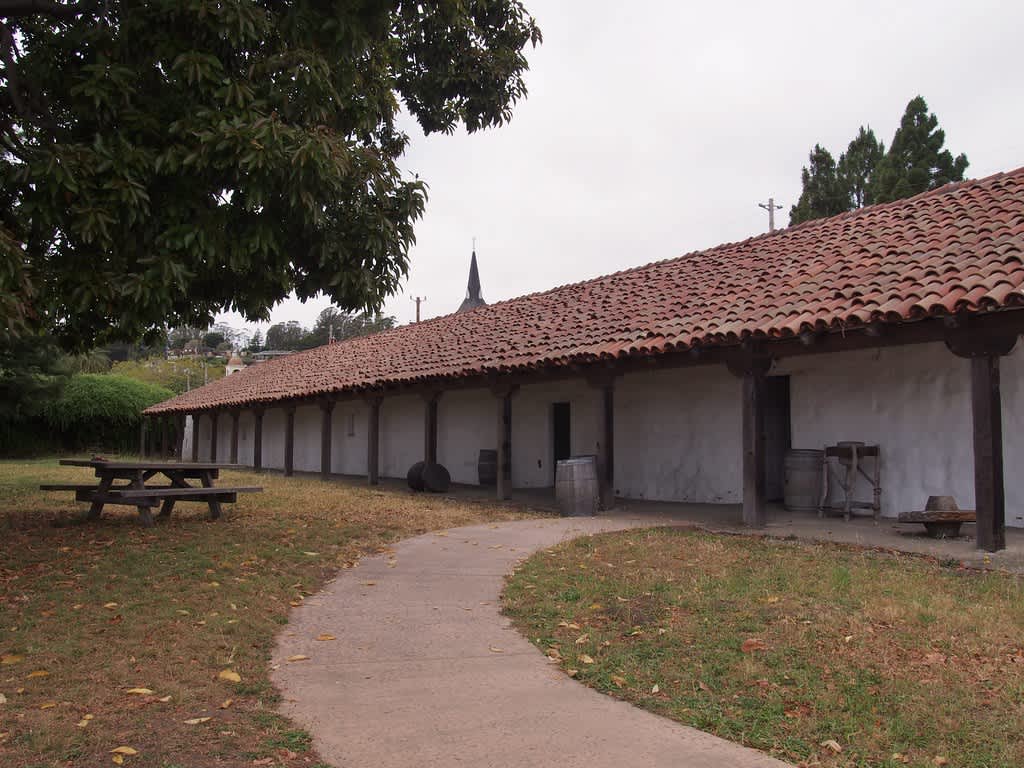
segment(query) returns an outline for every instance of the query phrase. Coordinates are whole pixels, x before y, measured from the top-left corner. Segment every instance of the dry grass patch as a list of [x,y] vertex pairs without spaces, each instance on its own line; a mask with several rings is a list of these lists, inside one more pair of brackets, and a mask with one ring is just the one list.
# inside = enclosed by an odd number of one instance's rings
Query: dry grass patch
[[40,482],[88,482],[89,471],[48,462],[0,462],[0,747],[0,765],[27,768],[111,765],[115,747],[126,746],[138,753],[123,756],[124,765],[169,768],[261,765],[316,766],[308,735],[275,713],[277,696],[268,679],[268,660],[276,633],[291,611],[339,568],[350,566],[363,553],[384,551],[396,539],[442,528],[527,516],[515,508],[296,478],[225,472],[220,484],[265,486],[265,493],[241,496],[216,523],[207,521],[205,505],[179,504],[172,518],[149,530],[140,527],[133,509],[112,507],[97,524],[77,522],[82,510],[67,494],[38,492]]
[[955,766],[959,768],[1010,768],[1024,765],[1024,587],[1020,576],[953,570],[921,558],[892,556],[835,547],[662,529],[585,537],[532,557],[509,582],[505,595],[505,611],[519,628],[564,669],[588,685],[678,721],[807,766]]

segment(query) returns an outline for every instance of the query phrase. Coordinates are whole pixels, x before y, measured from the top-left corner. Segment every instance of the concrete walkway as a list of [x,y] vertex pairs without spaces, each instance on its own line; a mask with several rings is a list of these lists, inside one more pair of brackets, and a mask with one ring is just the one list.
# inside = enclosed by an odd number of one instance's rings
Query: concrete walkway
[[[310,731],[322,757],[339,768],[426,766],[605,768],[628,766],[688,768],[782,768],[786,763],[648,713],[578,684],[552,665],[499,614],[499,597],[504,578],[517,562],[537,550],[580,535],[656,523],[660,519],[638,514],[599,518],[530,520],[462,528],[405,540],[394,547],[393,554],[364,559],[357,568],[345,572],[295,612],[274,653],[274,680],[284,694],[284,712]],[[308,660],[288,662],[295,655],[309,656]],[[314,640],[326,632],[336,640]]]

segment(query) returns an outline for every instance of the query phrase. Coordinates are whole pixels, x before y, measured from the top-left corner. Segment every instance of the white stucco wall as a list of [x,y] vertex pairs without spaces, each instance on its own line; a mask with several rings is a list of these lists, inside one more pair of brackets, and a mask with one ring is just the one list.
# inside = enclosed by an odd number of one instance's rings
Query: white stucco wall
[[[941,343],[799,358],[781,362],[777,370],[791,375],[792,425],[793,447],[816,448],[848,439],[881,444],[881,455],[882,515],[892,517],[906,510],[922,509],[928,495],[954,495],[962,509],[974,507],[972,429],[969,362],[952,355]],[[1021,409],[1024,404],[1024,353],[1017,349],[1002,365],[1002,383],[1007,521],[1008,525],[1024,525],[1024,480],[1016,470],[1024,456]],[[869,489],[862,483],[858,496],[869,499]]]
[[[514,487],[548,487],[553,485],[554,471],[553,460],[552,405],[557,402],[569,402],[571,423],[570,436],[570,450],[572,455],[594,454],[597,450],[600,410],[600,393],[582,380],[568,380],[522,387],[514,396],[512,402],[512,482]],[[492,420],[496,425],[496,414]]]
[[618,494],[626,498],[713,503],[737,503],[741,501],[742,475],[742,425],[740,408],[741,382],[721,365],[633,373],[619,379],[615,394],[615,484]]
[[253,466],[254,446],[254,427],[255,420],[252,411],[241,411],[239,418],[238,463],[244,465],[249,466]]
[[483,389],[469,390],[454,390],[444,393],[438,402],[438,437],[437,444],[438,462],[447,468],[454,483],[479,484],[478,467],[480,449],[497,449],[497,436],[498,400],[490,391]]
[[316,405],[308,405],[297,408],[295,413],[293,457],[293,470],[299,472],[319,472],[321,468],[321,409]]
[[286,419],[284,410],[280,408],[269,408],[264,412],[262,430],[262,467],[270,469],[284,469],[284,432]]
[[192,432],[192,415],[186,415],[184,425],[184,433],[182,437],[182,452],[180,458],[182,460],[191,460]]
[[421,397],[413,395],[386,398],[382,403],[380,415],[380,447],[379,470],[382,477],[404,478],[413,464],[423,459],[424,438],[425,404]]
[[332,426],[332,452],[331,461],[333,473],[347,475],[365,475],[367,471],[367,438],[368,406],[362,401],[338,402],[334,410]]

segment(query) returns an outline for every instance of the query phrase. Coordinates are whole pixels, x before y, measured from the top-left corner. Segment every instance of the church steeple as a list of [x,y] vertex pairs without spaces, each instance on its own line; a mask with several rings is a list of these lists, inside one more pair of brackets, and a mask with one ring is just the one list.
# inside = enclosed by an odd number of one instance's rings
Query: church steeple
[[475,247],[472,252],[466,298],[462,303],[458,310],[459,313],[471,310],[481,306],[486,306],[486,301],[482,298],[481,291],[481,286],[476,256]]

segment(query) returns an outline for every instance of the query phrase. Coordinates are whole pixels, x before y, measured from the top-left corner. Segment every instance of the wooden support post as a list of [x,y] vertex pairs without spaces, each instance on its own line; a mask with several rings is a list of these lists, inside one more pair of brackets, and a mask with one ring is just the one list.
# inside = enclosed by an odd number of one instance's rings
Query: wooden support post
[[745,525],[753,527],[763,527],[766,522],[765,495],[764,436],[764,373],[759,371],[749,371],[743,376],[742,397],[743,464],[743,521]]
[[161,460],[167,460],[169,453],[169,442],[170,420],[168,416],[158,416],[159,432],[159,448]]
[[139,446],[139,453],[142,458],[146,458],[147,454],[147,437],[148,417],[142,415],[140,423]]
[[253,409],[254,420],[253,467],[256,472],[262,471],[262,437],[263,415],[264,413],[262,409]]
[[373,396],[368,402],[367,457],[367,466],[368,484],[373,485],[379,484],[379,433],[382,398]]
[[766,523],[765,480],[765,457],[764,414],[765,376],[771,365],[771,358],[758,353],[756,349],[744,349],[737,356],[727,359],[727,366],[734,375],[742,378],[742,470],[743,484],[742,489],[743,523],[751,527],[763,527]]
[[978,549],[993,552],[1005,549],[1005,506],[999,357],[994,354],[971,358],[971,378],[976,514],[976,541]]
[[425,407],[424,446],[424,462],[429,463],[437,463],[438,417],[438,401],[440,397],[440,392],[432,392],[424,395]]
[[238,464],[238,451],[240,413],[237,409],[230,412],[231,420],[230,455],[230,463],[234,464]]
[[285,423],[284,467],[284,476],[292,476],[294,468],[294,427],[296,406],[286,406],[285,411],[286,418]]
[[210,415],[211,426],[210,445],[210,462],[217,462],[218,448],[218,427],[219,411],[213,411]]
[[184,445],[186,430],[186,415],[180,413],[176,418],[176,430],[175,441],[177,457],[178,461],[185,461],[184,449]]
[[507,387],[494,392],[498,399],[497,404],[497,473],[496,496],[499,501],[511,499],[512,493],[511,467],[512,461],[512,397],[515,392],[514,388]]
[[335,400],[325,400],[320,402],[321,414],[321,477],[325,480],[329,479],[331,472],[332,440],[332,429],[333,413],[335,405]]
[[598,469],[601,473],[600,484],[602,509],[609,510],[614,507],[615,493],[614,470],[614,385],[610,384],[602,388],[601,418],[602,438],[599,447]]
[[1016,344],[1017,334],[1015,330],[994,332],[970,325],[973,321],[953,321],[946,340],[947,347],[956,355],[970,359],[976,522],[976,544],[978,549],[993,552],[1005,549],[1005,502],[1000,377],[1000,357],[1010,354]]
[[191,414],[192,420],[192,436],[191,453],[193,462],[198,462],[199,458],[199,438],[200,432],[199,423],[201,416],[201,412],[195,412]]

